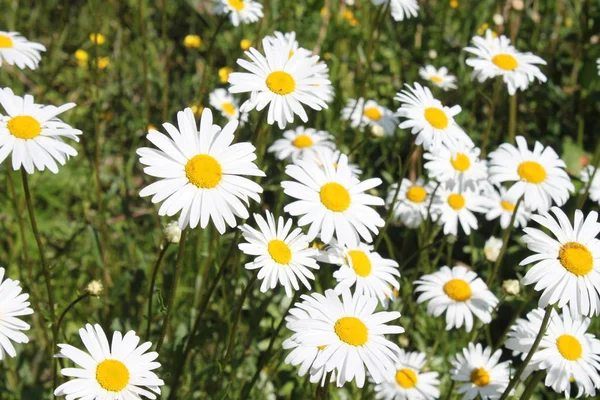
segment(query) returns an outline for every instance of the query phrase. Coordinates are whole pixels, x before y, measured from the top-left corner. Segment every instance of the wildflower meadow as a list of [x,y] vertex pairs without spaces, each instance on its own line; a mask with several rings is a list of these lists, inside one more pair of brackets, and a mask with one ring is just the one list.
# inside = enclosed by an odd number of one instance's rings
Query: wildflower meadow
[[600,6],[599,0],[135,0],[41,1],[2,0],[0,18],[0,400],[260,399],[401,400],[599,398],[600,388]]

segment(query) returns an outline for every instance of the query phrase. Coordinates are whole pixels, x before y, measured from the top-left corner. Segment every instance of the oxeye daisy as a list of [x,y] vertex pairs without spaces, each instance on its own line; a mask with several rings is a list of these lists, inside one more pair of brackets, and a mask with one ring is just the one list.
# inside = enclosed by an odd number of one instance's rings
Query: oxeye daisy
[[429,88],[423,87],[418,83],[414,83],[414,88],[407,84],[407,89],[397,93],[395,99],[402,103],[396,114],[407,119],[398,126],[402,129],[411,129],[412,134],[417,135],[415,143],[422,146],[426,151],[437,152],[443,143],[449,147],[455,147],[461,145],[474,146],[472,140],[458,125],[454,120],[455,116],[460,113],[461,107],[457,105],[450,108],[445,106],[438,100],[434,98]]
[[[284,47],[288,50],[288,57],[291,57],[300,47],[298,42],[296,39],[296,33],[292,31],[292,32],[283,33],[278,31],[275,31],[272,37],[268,35],[264,37],[272,44],[276,45],[278,44]],[[303,49],[301,51],[307,51],[309,50]]]
[[297,51],[290,57],[288,48],[277,42],[273,43],[267,39],[263,39],[264,56],[253,47],[245,52],[251,62],[239,58],[236,63],[250,72],[234,72],[229,75],[230,93],[237,93],[251,92],[251,96],[241,107],[241,112],[247,112],[256,108],[259,112],[269,105],[267,116],[267,123],[272,125],[276,121],[281,129],[294,121],[294,114],[298,115],[302,121],[307,122],[308,117],[302,103],[315,110],[321,110],[328,107],[326,103],[331,97],[330,81],[323,75],[326,69],[325,64],[317,62],[320,57]]
[[10,88],[0,89],[0,102],[7,115],[0,114],[0,164],[11,154],[13,170],[17,170],[23,167],[27,173],[32,174],[35,169],[42,171],[47,169],[54,173],[58,173],[57,162],[63,166],[69,157],[77,155],[77,150],[63,142],[62,138],[68,138],[78,142],[82,132],[61,121],[56,116],[76,106],[74,103],[68,103],[59,107],[42,105],[34,103],[34,99],[30,94],[23,97],[14,95]]
[[436,153],[427,152],[423,155],[426,161],[424,166],[428,173],[429,178],[442,183],[452,180],[459,183],[459,187],[463,188],[468,187],[476,190],[478,182],[487,178],[487,167],[485,163],[479,159],[480,149],[472,146],[462,145],[458,147],[449,148],[445,146],[441,146]]
[[472,39],[473,47],[466,47],[464,50],[476,56],[466,60],[466,64],[474,68],[473,75],[481,82],[498,76],[502,77],[504,82],[508,87],[509,94],[514,95],[517,90],[526,90],[531,82],[536,79],[542,82],[546,82],[546,77],[536,65],[545,65],[546,63],[543,59],[531,53],[522,53],[515,49],[510,43],[510,39],[503,35],[493,38],[491,30],[486,30],[486,37],[476,36]]
[[473,329],[473,314],[485,324],[491,323],[491,312],[498,303],[496,296],[490,291],[485,283],[475,272],[468,270],[462,266],[456,266],[451,269],[444,265],[438,272],[423,276],[415,282],[415,292],[420,294],[417,300],[418,304],[428,301],[427,314],[438,317],[446,311],[446,331],[455,328],[461,328],[464,322],[467,333]]
[[227,14],[231,22],[234,26],[238,26],[240,23],[245,24],[254,23],[263,17],[262,4],[253,0],[216,0],[217,4],[214,11],[218,15]]
[[289,159],[293,162],[306,158],[315,159],[319,151],[323,152],[335,149],[334,137],[327,132],[301,126],[293,130],[288,130],[283,133],[283,138],[277,140],[268,148],[268,152],[274,153],[277,158],[281,160],[285,159]]
[[227,92],[228,91],[219,87],[209,94],[209,102],[212,107],[217,110],[220,111],[223,116],[229,120],[238,120],[242,123],[246,122],[248,118],[248,113],[239,113],[239,101]]
[[449,182],[445,185],[441,185],[438,189],[435,196],[432,213],[437,214],[437,221],[439,225],[443,225],[443,233],[457,236],[459,223],[463,232],[468,235],[471,233],[471,229],[478,230],[478,222],[474,212],[479,213],[485,213],[488,209],[489,200],[478,194],[478,191],[470,188],[465,188],[461,192],[459,189],[459,183]]
[[366,100],[361,97],[357,100],[355,99],[349,99],[346,105],[342,111],[342,118],[349,121],[352,128],[368,126],[378,126],[382,128],[385,136],[389,136],[393,134],[398,124],[397,118],[391,110],[379,105],[374,100]]
[[[500,225],[504,230],[509,226],[515,210],[518,199],[513,196],[515,195],[509,196],[506,189],[501,185],[499,194],[494,188],[483,195],[489,199],[489,208],[486,214],[486,220],[491,221],[500,218]],[[530,212],[526,210],[524,205],[520,205],[516,212],[517,212],[514,223],[514,227],[520,227],[524,228],[527,224],[531,216]]]
[[[411,229],[417,228],[423,220],[427,218],[427,213],[431,202],[430,197],[434,189],[430,183],[425,184],[422,179],[417,179],[414,183],[408,179],[403,178],[395,203],[392,209],[395,219]],[[392,207],[392,203],[398,189],[397,183],[393,183],[389,188],[386,203],[388,207]]]
[[528,210],[532,211],[545,212],[550,208],[553,202],[559,207],[566,203],[569,197],[569,192],[574,192],[574,186],[565,170],[566,165],[551,147],[544,147],[541,143],[536,142],[533,151],[529,150],[524,137],[518,135],[516,139],[517,147],[507,143],[502,144],[499,148],[490,154],[489,173],[490,182],[497,185],[503,182],[515,181],[508,191],[508,195],[517,199],[524,195],[523,203]]
[[335,370],[338,387],[355,379],[358,387],[363,387],[367,371],[376,383],[380,383],[395,373],[395,363],[399,350],[398,346],[384,337],[385,334],[398,334],[405,331],[399,326],[385,324],[400,317],[399,312],[374,312],[377,305],[377,299],[356,294],[352,295],[346,288],[341,294],[341,298],[332,290],[327,290],[324,295],[316,293],[302,296],[302,301],[294,306],[304,311],[311,317],[289,321],[286,325],[294,334],[295,340],[303,346],[319,347],[323,349],[316,357],[312,365],[315,370],[324,366],[326,373]]
[[535,291],[543,291],[539,301],[540,307],[558,303],[559,309],[568,304],[574,315],[583,315],[592,316],[600,314],[600,240],[596,238],[600,232],[600,225],[597,211],[592,211],[584,218],[582,211],[576,210],[573,226],[565,213],[557,207],[551,209],[556,219],[549,212],[542,215],[533,215],[532,219],[551,232],[555,238],[550,237],[540,229],[530,228],[524,228],[526,235],[521,239],[534,254],[524,259],[519,265],[535,264],[528,271],[521,281],[525,285],[535,284]]
[[[315,159],[320,167],[324,169],[323,159],[330,160],[334,163],[334,167],[336,168],[343,153],[338,150],[324,149],[316,154]],[[357,177],[362,174],[362,171],[357,164],[352,163],[348,163],[348,167],[353,175],[353,176]],[[325,157],[321,156],[325,153]]]
[[159,210],[159,215],[172,216],[181,211],[178,222],[182,230],[188,225],[193,229],[199,224],[204,230],[210,219],[221,234],[225,232],[225,222],[231,227],[237,226],[235,216],[245,219],[249,216],[247,208],[250,198],[260,203],[261,186],[240,175],[255,176],[266,176],[253,162],[256,158],[254,146],[249,143],[238,143],[232,144],[238,121],[232,120],[222,129],[213,123],[212,111],[206,107],[203,111],[198,131],[193,112],[189,107],[177,114],[179,128],[164,122],[163,127],[168,132],[169,137],[157,131],[151,130],[147,137],[159,150],[145,147],[137,150],[141,163],[145,165],[144,173],[161,179],[141,190],[140,197],[152,196],[152,203],[158,203],[164,201]]
[[446,91],[452,89],[456,89],[456,77],[448,73],[448,69],[446,67],[442,67],[438,69],[431,65],[428,65],[419,69],[419,74],[421,78],[428,81],[432,83],[436,86]]
[[417,0],[372,0],[372,3],[376,6],[390,3],[391,12],[392,16],[395,21],[401,21],[413,17],[417,17],[418,15],[419,6]]
[[250,270],[259,269],[258,278],[262,283],[260,289],[263,293],[269,289],[274,289],[278,282],[284,287],[288,298],[293,295],[292,289],[299,290],[298,279],[308,289],[312,289],[308,279],[315,280],[314,274],[308,269],[319,269],[315,256],[319,253],[318,249],[309,247],[309,243],[299,227],[291,231],[292,225],[292,219],[285,220],[280,216],[276,223],[274,216],[266,210],[266,221],[260,214],[254,214],[254,219],[260,230],[255,229],[248,225],[242,225],[240,228],[247,243],[243,243],[238,246],[245,254],[257,257],[251,262],[247,263],[245,267]]
[[362,243],[354,245],[340,245],[335,243],[319,256],[318,260],[341,266],[338,270],[333,273],[333,277],[339,282],[335,289],[338,294],[345,288],[354,287],[356,293],[371,297],[377,297],[382,303],[393,294],[394,289],[398,290],[400,286],[398,279],[400,275],[397,262],[390,259],[385,259],[378,253],[373,251],[373,246]]
[[30,295],[23,293],[19,281],[8,278],[5,279],[5,269],[0,267],[0,360],[4,359],[5,354],[11,357],[16,357],[16,351],[12,343],[28,343],[29,339],[26,334],[22,332],[30,329],[30,325],[22,321],[19,317],[35,313],[29,306],[31,304],[27,301]]
[[17,32],[8,32],[0,31],[0,67],[4,63],[11,65],[15,65],[19,68],[22,69],[28,68],[33,70],[37,68],[41,59],[40,52],[46,51],[46,47],[41,44],[29,41],[22,36]]
[[479,396],[483,399],[496,399],[500,397],[508,385],[510,378],[510,361],[498,362],[503,353],[500,349],[492,353],[491,347],[483,348],[481,344],[477,344],[469,343],[467,348],[463,348],[462,353],[458,353],[451,362],[454,369],[451,370],[451,379],[458,383],[457,394],[463,394],[463,400],[472,400]]
[[[580,176],[581,180],[584,184],[584,186],[581,190],[582,194],[586,192],[588,185],[589,187],[588,195],[590,199],[600,204],[600,171],[596,171],[596,169],[592,166],[588,166],[581,170],[581,174]],[[589,183],[591,178],[591,184]]]
[[361,237],[369,243],[373,240],[371,233],[378,234],[378,227],[384,226],[384,220],[369,206],[377,206],[385,204],[382,198],[363,193],[381,184],[381,179],[375,178],[359,181],[352,173],[348,165],[347,155],[342,154],[336,166],[327,154],[320,154],[322,161],[322,168],[313,160],[304,160],[298,161],[297,165],[288,165],[285,173],[297,181],[285,181],[281,183],[286,195],[298,199],[284,207],[284,211],[289,213],[293,216],[301,216],[298,222],[299,227],[311,224],[308,233],[308,240],[313,240],[319,233],[323,243],[330,243],[335,234],[337,241],[341,244],[355,244],[359,242]]
[[418,352],[406,352],[401,349],[395,366],[396,370],[394,374],[389,376],[387,380],[375,386],[375,399],[394,400],[431,400],[439,398],[440,392],[437,387],[440,383],[437,372],[424,372],[423,369],[426,363],[426,354]]
[[151,342],[146,342],[138,346],[140,339],[132,330],[123,335],[115,330],[110,344],[100,325],[93,325],[87,324],[85,328],[79,329],[79,335],[86,348],[87,353],[67,344],[58,344],[61,353],[57,357],[68,358],[76,364],[78,368],[62,368],[61,373],[65,376],[74,378],[56,388],[54,396],[65,396],[69,399],[92,399],[101,400],[124,399],[141,399],[141,396],[151,399],[156,399],[161,392],[159,386],[165,385],[163,381],[152,371],[160,367],[160,363],[154,361],[159,355],[155,352],[147,352],[151,346]]

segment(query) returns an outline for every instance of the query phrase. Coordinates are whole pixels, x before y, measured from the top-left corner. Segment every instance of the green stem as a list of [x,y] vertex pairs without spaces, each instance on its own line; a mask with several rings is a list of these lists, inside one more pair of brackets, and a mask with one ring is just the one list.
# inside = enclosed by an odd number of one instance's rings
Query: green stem
[[481,157],[485,158],[490,135],[493,125],[495,113],[496,106],[499,100],[500,95],[502,86],[502,78],[497,78],[493,86],[493,93],[488,116],[487,126],[481,140]]
[[547,372],[544,370],[538,370],[529,380],[525,389],[520,398],[520,400],[527,400],[531,397],[535,390],[537,385],[541,380],[545,374]]
[[152,301],[156,279],[160,264],[166,252],[170,242],[166,241],[166,242],[161,243],[162,245],[155,263],[153,267],[152,272],[150,284],[148,297],[147,316],[147,320],[146,341],[148,341],[150,337],[152,317]]
[[81,295],[68,305],[67,307],[60,316],[57,323],[57,335],[58,335],[60,331],[60,327],[63,320],[67,313],[78,303],[91,295],[90,294],[89,292],[85,292],[85,293]]
[[508,243],[510,238],[511,233],[514,227],[514,223],[518,212],[519,207],[524,197],[525,196],[521,196],[517,202],[513,211],[509,226],[505,230],[503,237],[503,245],[500,253],[495,263],[491,274],[488,278],[486,283],[489,288],[493,283],[499,271],[500,266],[502,262],[508,247]]
[[515,95],[510,96],[509,109],[509,118],[508,143],[514,144],[515,140],[516,132],[517,108],[517,93],[513,94]]

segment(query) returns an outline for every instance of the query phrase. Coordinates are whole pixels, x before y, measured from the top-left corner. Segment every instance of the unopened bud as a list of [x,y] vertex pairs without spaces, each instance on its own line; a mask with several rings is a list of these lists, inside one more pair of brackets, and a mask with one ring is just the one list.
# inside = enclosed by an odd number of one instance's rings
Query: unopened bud
[[502,285],[502,289],[506,294],[515,296],[519,295],[520,291],[520,285],[518,280],[505,280]]
[[498,258],[503,245],[502,240],[492,236],[485,242],[484,247],[484,253],[487,260],[491,262],[495,262]]
[[371,127],[371,133],[373,137],[377,137],[378,138],[383,137],[385,132],[383,127],[379,125],[375,125]]
[[175,221],[170,221],[164,228],[164,233],[165,237],[168,242],[176,244],[179,243],[181,236],[181,230],[178,225],[179,224]]
[[94,296],[98,296],[102,293],[104,289],[102,284],[101,281],[97,280],[93,280],[86,286],[85,290],[91,295]]

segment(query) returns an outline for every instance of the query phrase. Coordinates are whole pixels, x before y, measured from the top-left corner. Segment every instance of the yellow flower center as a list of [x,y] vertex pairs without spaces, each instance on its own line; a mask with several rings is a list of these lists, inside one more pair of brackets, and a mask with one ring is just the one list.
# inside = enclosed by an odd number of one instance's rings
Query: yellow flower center
[[500,202],[503,209],[509,212],[513,212],[515,208],[515,204],[510,203],[503,200]]
[[582,348],[581,344],[578,339],[571,335],[567,334],[563,334],[557,338],[556,343],[559,353],[566,359],[572,361],[578,360],[582,354]]
[[269,89],[273,92],[279,95],[286,95],[291,93],[295,90],[296,84],[294,79],[289,73],[282,71],[277,71],[270,73],[266,80],[266,84]]
[[284,265],[288,265],[292,258],[292,253],[289,247],[281,240],[276,239],[272,240],[268,243],[268,252],[271,257],[275,262]]
[[324,350],[327,346],[328,345],[320,345],[322,346],[318,346],[316,347],[320,350]]
[[292,144],[296,147],[301,149],[304,148],[309,147],[313,145],[313,141],[311,137],[303,134],[298,136],[293,140]]
[[539,184],[545,181],[547,174],[545,169],[542,165],[537,162],[533,161],[523,161],[518,167],[517,171],[519,176],[525,181],[529,183]]
[[492,58],[492,61],[495,65],[504,70],[508,70],[512,71],[518,67],[518,62],[512,55],[506,54],[498,54]]
[[211,156],[206,154],[201,154],[195,156],[186,163],[185,170],[187,178],[191,183],[200,188],[208,189],[216,187],[222,179],[222,170],[221,166],[217,160]]
[[20,139],[32,139],[40,135],[41,131],[41,126],[39,122],[34,118],[30,116],[17,116],[10,119],[7,124],[7,128],[12,135]]
[[454,193],[450,195],[449,194],[447,201],[451,208],[452,208],[456,211],[460,210],[464,207],[465,203],[465,197],[459,194]]
[[365,109],[363,114],[368,118],[372,120],[377,121],[381,119],[382,118],[382,114],[378,108],[374,107],[370,107],[370,108]]
[[371,261],[365,253],[365,252],[358,250],[352,250],[347,251],[352,263],[352,267],[357,275],[364,277],[368,276],[370,274],[372,267]]
[[458,172],[463,172],[467,171],[470,167],[471,162],[470,161],[469,157],[462,153],[457,153],[455,158],[451,158],[451,163],[455,170],[460,171]]
[[329,182],[321,187],[320,194],[320,199],[323,205],[330,210],[336,212],[343,212],[350,206],[351,200],[348,190],[341,185],[335,182]]
[[433,76],[429,79],[433,82],[438,84],[442,82],[444,80],[438,76]]
[[395,375],[396,381],[398,385],[405,389],[410,389],[416,386],[418,381],[416,373],[412,369],[404,368],[405,369],[398,370]]
[[222,106],[223,112],[231,116],[233,116],[234,115],[236,110],[235,106],[232,103],[226,102],[222,104]]
[[490,376],[488,372],[487,372],[485,368],[477,368],[472,370],[471,375],[471,382],[477,386],[481,387],[482,386],[487,386],[490,382]]
[[335,322],[334,329],[335,332],[341,341],[353,346],[363,346],[368,340],[368,331],[366,326],[360,319],[353,317],[342,317]]
[[229,5],[237,11],[240,11],[244,9],[245,7],[244,1],[242,0],[228,0]]
[[424,114],[425,118],[430,125],[437,129],[445,129],[448,125],[448,118],[443,110],[435,107],[429,107],[425,109]]
[[75,58],[79,61],[83,63],[83,62],[87,62],[89,58],[89,55],[85,50],[79,49],[75,52]]
[[112,359],[107,359],[99,363],[96,369],[96,380],[102,388],[110,392],[119,392],[126,388],[129,382],[130,374],[126,366],[120,361]]
[[414,203],[422,203],[425,199],[427,195],[427,191],[422,187],[420,186],[413,186],[407,191],[406,195],[407,199]]
[[13,46],[13,41],[11,37],[3,35],[0,35],[0,48],[12,48]]
[[584,276],[592,271],[594,263],[592,254],[585,245],[575,242],[568,242],[561,246],[559,253],[559,260],[562,266],[570,272],[578,276]]
[[459,279],[452,279],[444,285],[443,289],[447,296],[451,298],[452,300],[462,302],[466,301],[470,299],[472,295],[472,291],[470,286],[465,280]]

